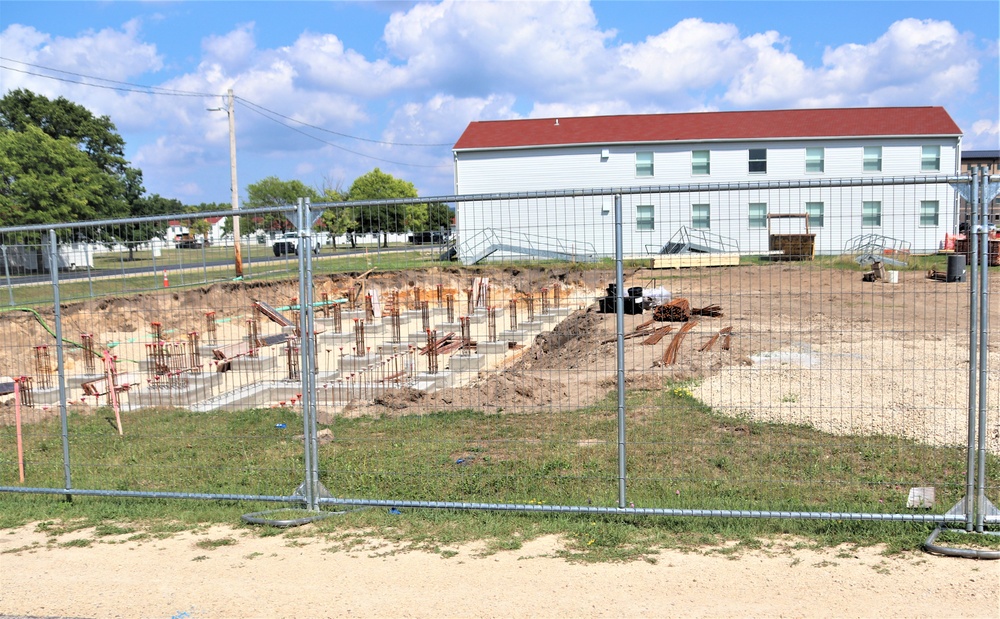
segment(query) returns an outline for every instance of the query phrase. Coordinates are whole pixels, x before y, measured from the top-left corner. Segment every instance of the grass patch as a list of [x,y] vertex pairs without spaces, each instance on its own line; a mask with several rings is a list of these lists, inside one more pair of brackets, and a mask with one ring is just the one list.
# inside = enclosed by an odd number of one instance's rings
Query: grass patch
[[[687,384],[629,391],[627,440],[628,500],[637,507],[689,509],[904,513],[907,494],[911,486],[935,486],[940,513],[963,496],[965,456],[963,449],[929,446],[891,436],[832,436],[806,427],[755,422],[716,414],[692,397]],[[611,394],[604,402],[577,410],[487,414],[473,410],[442,411],[408,416],[338,418],[328,426],[336,439],[320,449],[320,480],[336,497],[617,507],[616,403]],[[440,550],[482,540],[486,552],[520,549],[527,540],[555,534],[565,541],[567,559],[592,561],[654,558],[658,548],[717,546],[728,540],[741,540],[737,552],[754,549],[756,540],[781,535],[801,536],[818,545],[886,543],[891,551],[917,548],[931,532],[928,525],[854,521],[601,516],[397,509],[356,510],[292,531],[244,527],[258,535],[317,535],[335,539],[342,549],[358,544],[343,539],[345,529],[414,549]],[[288,496],[304,475],[300,442],[290,433],[275,430],[276,423],[297,424],[296,413],[281,408],[197,414],[164,408],[129,415],[124,438],[101,415],[71,415],[69,421],[73,480],[76,487]],[[53,537],[91,526],[97,536],[134,534],[131,539],[165,537],[209,523],[237,524],[239,514],[279,509],[281,504],[219,501],[133,500],[105,497],[59,497],[0,493],[0,528],[40,521],[37,529]],[[30,425],[24,435],[29,485],[60,488],[63,482],[58,419]],[[0,485],[16,485],[16,467],[0,467]],[[13,428],[0,428],[0,444],[14,445]],[[226,538],[199,542],[202,548],[237,543]],[[987,464],[992,480],[997,480],[998,459],[990,455]]]
[[204,550],[213,550],[220,547],[236,545],[237,541],[231,538],[227,537],[225,538],[202,540],[195,543],[195,546]]

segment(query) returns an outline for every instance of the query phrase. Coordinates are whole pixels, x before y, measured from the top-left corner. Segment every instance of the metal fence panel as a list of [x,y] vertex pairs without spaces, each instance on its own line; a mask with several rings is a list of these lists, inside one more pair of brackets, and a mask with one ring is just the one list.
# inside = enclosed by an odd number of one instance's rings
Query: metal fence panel
[[[996,353],[970,335],[998,317],[988,303],[989,279],[957,279],[956,262],[933,253],[954,242],[957,190],[976,184],[968,177],[682,186],[432,198],[260,209],[244,215],[243,276],[234,279],[231,241],[209,244],[158,238],[170,217],[0,230],[7,307],[0,311],[0,371],[19,392],[0,394],[0,486],[3,490],[298,500],[306,505],[355,504],[620,513],[917,520],[967,522],[975,508],[988,525],[992,515],[968,504],[970,464],[985,499],[997,501],[997,430]],[[970,415],[969,395],[982,385],[986,400]]]

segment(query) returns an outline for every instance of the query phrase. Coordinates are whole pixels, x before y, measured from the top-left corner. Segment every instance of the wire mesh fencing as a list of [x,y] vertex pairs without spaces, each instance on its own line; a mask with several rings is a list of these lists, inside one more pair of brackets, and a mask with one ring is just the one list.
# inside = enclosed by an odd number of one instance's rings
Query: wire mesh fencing
[[5,491],[149,496],[258,498],[317,507],[346,504],[680,515],[876,519],[991,524],[998,483],[997,357],[988,347],[989,291],[989,232],[956,237],[959,194],[970,193],[980,177],[926,177],[907,179],[846,179],[827,183],[707,185],[446,197],[284,207],[243,212],[242,264],[234,271],[233,239],[193,242],[186,234],[168,241],[170,217],[0,230],[8,305],[0,315],[0,416],[0,487]]

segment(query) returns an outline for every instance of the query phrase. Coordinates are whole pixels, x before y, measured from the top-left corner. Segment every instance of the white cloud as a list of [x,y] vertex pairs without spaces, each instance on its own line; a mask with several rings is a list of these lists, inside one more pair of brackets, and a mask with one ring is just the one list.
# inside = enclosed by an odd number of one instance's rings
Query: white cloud
[[226,66],[232,70],[242,66],[246,66],[252,59],[256,46],[253,33],[254,27],[253,22],[239,26],[235,29],[223,35],[207,37],[202,43],[202,47],[206,61],[219,63]]
[[964,147],[967,148],[996,149],[1000,148],[1000,122],[996,119],[981,119],[974,122],[971,127],[971,131],[966,133]]

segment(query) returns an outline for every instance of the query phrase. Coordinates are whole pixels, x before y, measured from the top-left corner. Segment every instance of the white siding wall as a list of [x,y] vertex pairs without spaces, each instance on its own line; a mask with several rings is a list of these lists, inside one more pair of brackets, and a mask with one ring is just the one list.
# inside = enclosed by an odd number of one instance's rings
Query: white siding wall
[[[708,183],[927,175],[921,169],[922,145],[941,146],[941,175],[956,173],[957,140],[897,139],[893,140],[863,140],[708,143],[637,146],[606,146],[610,156],[602,159],[601,146],[458,153],[456,164],[456,193],[466,194]],[[749,203],[766,201],[769,213],[805,213],[805,202],[824,202],[824,227],[816,229],[818,253],[840,253],[847,240],[862,233],[873,233],[910,241],[914,252],[933,252],[954,226],[954,193],[946,184],[876,188],[808,189],[689,194],[623,196],[625,255],[645,255],[648,246],[661,246],[682,226],[691,226],[691,204],[711,204],[711,232],[738,240],[741,252],[753,253],[767,250],[767,229],[749,228]],[[613,211],[610,196],[477,204],[458,204],[457,221],[460,242],[485,229],[513,230],[535,236],[564,239],[568,243],[592,244],[599,254],[613,254]],[[876,228],[862,227],[862,201],[881,201],[882,225]],[[919,205],[921,200],[936,200],[939,204],[938,226],[919,226]],[[825,171],[811,174],[805,170],[806,147],[825,148]],[[882,173],[863,171],[864,146],[882,146]],[[711,175],[692,175],[691,150],[711,151]],[[635,177],[635,152],[654,152],[654,176]],[[748,149],[767,148],[767,173],[748,172]],[[636,206],[654,205],[654,230],[636,230]],[[787,232],[800,230],[802,223],[795,221],[774,222]]]

